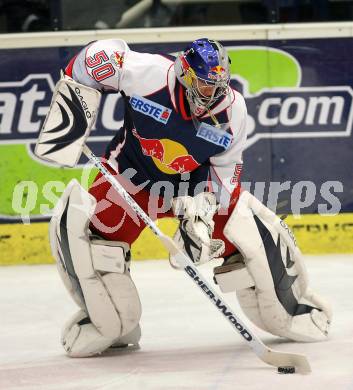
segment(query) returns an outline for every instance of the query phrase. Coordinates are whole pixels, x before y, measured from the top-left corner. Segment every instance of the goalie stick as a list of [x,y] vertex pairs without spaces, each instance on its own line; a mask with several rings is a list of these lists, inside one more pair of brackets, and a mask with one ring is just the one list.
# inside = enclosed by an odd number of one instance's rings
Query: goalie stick
[[[110,183],[119,194],[162,242],[167,251],[173,255],[180,266],[208,298],[209,300],[237,331],[250,346],[257,356],[264,362],[275,367],[295,367],[298,372],[305,374],[311,372],[311,368],[307,359],[304,355],[282,352],[274,350],[266,346],[253,331],[249,326],[244,324],[237,314],[235,314],[225,301],[212,287],[209,283],[199,271],[189,257],[184,254],[177,246],[171,238],[163,233],[146,213],[145,213],[124,188],[105,167],[97,156],[91,151],[87,145],[83,145],[83,152],[86,156],[98,169]],[[115,171],[115,168],[108,162],[109,166]]]

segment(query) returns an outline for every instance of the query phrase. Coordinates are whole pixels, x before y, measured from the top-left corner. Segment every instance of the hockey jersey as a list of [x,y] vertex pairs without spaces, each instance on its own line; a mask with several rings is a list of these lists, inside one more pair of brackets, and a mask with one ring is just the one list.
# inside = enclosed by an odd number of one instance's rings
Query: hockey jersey
[[124,98],[125,106],[124,124],[108,145],[106,156],[121,174],[128,172],[129,178],[136,187],[142,184],[156,194],[175,196],[181,195],[186,188],[191,195],[207,188],[215,192],[222,204],[226,205],[239,185],[239,178],[242,166],[242,152],[246,138],[246,108],[243,96],[231,88],[230,96],[220,98],[212,107],[211,112],[217,119],[219,123],[230,123],[228,131],[222,131],[214,126],[209,114],[203,115],[196,126],[190,114],[184,88],[178,81],[175,74],[173,57],[153,54],[135,52],[122,40],[102,40],[91,43],[81,50],[76,57],[71,60],[66,69],[66,74],[78,82],[104,92],[120,92]]

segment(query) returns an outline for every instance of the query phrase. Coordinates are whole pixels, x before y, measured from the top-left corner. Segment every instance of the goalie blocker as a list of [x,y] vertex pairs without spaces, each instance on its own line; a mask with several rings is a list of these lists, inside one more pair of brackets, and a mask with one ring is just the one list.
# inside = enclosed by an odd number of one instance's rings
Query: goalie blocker
[[84,146],[96,119],[97,111],[100,103],[101,93],[96,90],[78,83],[64,75],[58,82],[55,87],[50,107],[38,139],[35,150],[35,154],[42,159],[62,166],[73,167],[78,163]]
[[320,341],[327,338],[332,315],[330,306],[309,288],[308,278],[303,259],[293,234],[285,223],[247,191],[243,191],[224,229],[224,233],[228,240],[238,248],[239,253],[225,260],[222,266],[216,267],[214,271],[215,281],[224,293],[236,291],[241,307],[250,320],[262,329],[270,333],[297,341],[307,342]]

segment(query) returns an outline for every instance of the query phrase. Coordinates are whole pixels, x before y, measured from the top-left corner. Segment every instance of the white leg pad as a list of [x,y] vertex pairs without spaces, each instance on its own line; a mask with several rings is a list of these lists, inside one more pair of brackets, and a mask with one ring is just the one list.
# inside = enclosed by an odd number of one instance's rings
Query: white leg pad
[[63,195],[55,209],[49,225],[49,235],[51,248],[51,252],[56,261],[57,268],[60,276],[69,294],[80,308],[85,310],[86,306],[81,286],[75,271],[71,257],[67,240],[62,238],[65,233],[63,225],[60,225],[60,221],[62,216],[62,204],[68,201],[69,193],[74,186],[79,184],[75,181],[71,181],[65,190]]
[[332,315],[330,307],[323,299],[319,298],[308,289],[308,278],[303,258],[292,233],[284,222],[248,192],[243,191],[233,212],[226,224],[224,231],[225,236],[237,247],[243,256],[246,267],[255,284],[254,294],[248,288],[241,292],[237,289],[237,295],[244,311],[259,326],[273,334],[299,341],[317,341],[326,339]]
[[71,357],[75,357],[79,358],[93,356],[103,352],[114,344],[114,346],[125,346],[129,344],[138,345],[141,335],[141,331],[139,325],[131,332],[117,340],[115,339],[104,337],[88,319],[87,313],[81,310],[74,315],[73,315],[63,328],[61,340],[63,346],[67,354]]
[[237,290],[236,293],[238,301],[242,309],[247,316],[255,325],[264,330],[268,330],[262,319],[260,310],[257,296],[255,288],[251,287],[240,290]]
[[66,353],[71,357],[89,357],[101,353],[112,345],[114,338],[108,338],[103,336],[92,323],[85,323],[81,324],[80,322],[86,318],[87,318],[87,314],[82,310],[81,310],[73,316],[66,324],[63,329],[61,341]]
[[96,203],[95,199],[78,184],[77,180],[72,180],[69,184],[54,211],[50,226],[50,235],[52,251],[56,258],[61,275],[66,286],[76,302],[87,312],[91,321],[97,330],[105,337],[109,339],[115,339],[128,334],[138,325],[141,315],[141,306],[137,290],[130,276],[129,267],[129,261],[126,261],[129,249],[128,245],[124,243],[100,240],[90,240],[88,226],[90,218],[94,211]]

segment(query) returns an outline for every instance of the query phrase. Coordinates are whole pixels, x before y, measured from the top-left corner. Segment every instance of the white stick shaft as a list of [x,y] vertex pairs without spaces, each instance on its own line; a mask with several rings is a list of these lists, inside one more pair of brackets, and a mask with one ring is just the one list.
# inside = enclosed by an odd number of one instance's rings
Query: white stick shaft
[[[83,149],[84,154],[89,158],[110,183],[115,190],[121,195],[126,202],[136,213],[151,229],[158,237],[164,234],[145,212],[134,200],[121,184],[114,177],[108,170],[101,162],[99,158],[85,145]],[[109,162],[107,163],[114,169]]]
[[199,271],[189,257],[186,256],[177,246],[171,238],[165,235],[135,201],[119,182],[106,168],[90,149],[85,145],[83,151],[85,155],[89,158],[110,183],[114,189],[118,192],[127,203],[146,224],[159,238],[169,252],[174,255],[178,263],[218,310],[249,344],[259,358],[265,362],[276,367],[283,366],[296,366],[302,373],[310,372],[310,367],[305,357],[306,356],[275,351],[265,346],[249,327],[244,324],[223,299],[209,284],[209,283]]

